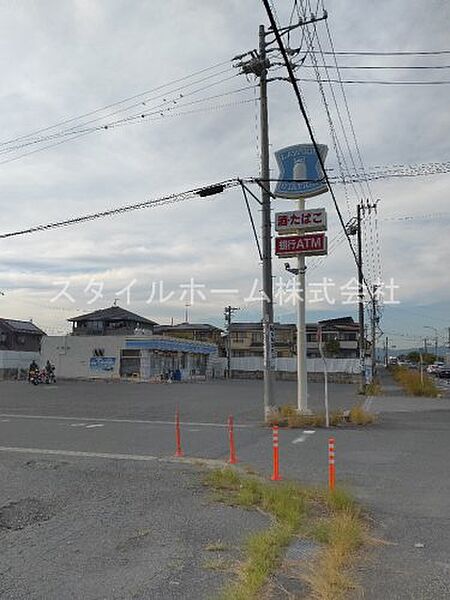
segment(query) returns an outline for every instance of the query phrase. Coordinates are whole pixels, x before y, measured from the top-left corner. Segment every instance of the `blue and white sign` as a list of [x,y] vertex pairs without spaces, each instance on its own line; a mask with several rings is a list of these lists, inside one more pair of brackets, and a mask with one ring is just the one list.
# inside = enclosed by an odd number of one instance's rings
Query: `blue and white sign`
[[[327,192],[328,188],[324,180],[324,174],[321,168],[319,159],[313,144],[300,144],[283,148],[275,152],[275,156],[279,167],[279,180],[274,191],[274,195],[278,197],[292,199],[307,198]],[[329,148],[325,145],[318,145],[319,153],[324,163]]]
[[114,371],[116,361],[115,357],[91,357],[89,366],[91,371],[100,372],[110,372]]

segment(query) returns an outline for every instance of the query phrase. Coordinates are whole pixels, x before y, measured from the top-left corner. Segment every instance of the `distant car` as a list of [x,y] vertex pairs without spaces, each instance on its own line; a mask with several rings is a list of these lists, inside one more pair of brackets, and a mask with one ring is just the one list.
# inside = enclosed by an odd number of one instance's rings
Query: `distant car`
[[439,378],[446,379],[450,379],[450,368],[442,368],[436,371],[436,376]]

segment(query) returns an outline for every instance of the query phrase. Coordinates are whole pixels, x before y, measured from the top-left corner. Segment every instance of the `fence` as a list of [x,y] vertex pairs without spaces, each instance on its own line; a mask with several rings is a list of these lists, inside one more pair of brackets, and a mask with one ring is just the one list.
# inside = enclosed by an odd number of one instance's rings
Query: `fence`
[[[360,363],[358,358],[327,358],[326,361],[328,373],[330,381],[356,382],[360,375]],[[231,362],[232,378],[261,378],[263,373],[263,357],[232,357]],[[274,369],[278,379],[285,379],[290,380],[296,378],[297,370],[296,358],[274,358]],[[308,378],[313,381],[319,381],[323,378],[324,366],[322,358],[309,358],[307,361]],[[215,376],[225,377],[227,365],[227,358],[215,358],[214,365],[214,370]]]

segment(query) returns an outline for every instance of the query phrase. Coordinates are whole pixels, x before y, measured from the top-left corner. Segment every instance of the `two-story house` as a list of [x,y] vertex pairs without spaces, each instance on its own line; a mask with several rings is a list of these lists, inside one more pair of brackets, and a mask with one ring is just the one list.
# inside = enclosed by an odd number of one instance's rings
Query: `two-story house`
[[154,328],[157,324],[156,322],[131,312],[121,307],[115,305],[108,308],[99,310],[86,314],[73,317],[67,320],[73,324],[72,335],[101,335],[105,336],[122,335],[133,335],[138,330],[149,334],[153,333]]

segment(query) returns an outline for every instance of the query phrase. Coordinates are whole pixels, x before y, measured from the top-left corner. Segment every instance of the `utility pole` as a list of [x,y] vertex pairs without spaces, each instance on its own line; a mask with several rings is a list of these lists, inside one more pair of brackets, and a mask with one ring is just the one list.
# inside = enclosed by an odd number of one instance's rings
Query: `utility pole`
[[426,355],[428,353],[427,342],[427,338],[424,338],[424,349]]
[[226,325],[227,335],[226,346],[227,368],[227,379],[231,379],[231,328],[232,314],[236,311],[241,310],[237,307],[227,306],[224,310],[225,321]]
[[364,300],[363,277],[362,239],[361,214],[361,205],[360,202],[357,206],[357,229],[358,263],[358,303],[359,337],[359,353],[361,377],[361,391],[364,392],[366,379],[365,370],[365,338],[364,315]]
[[387,368],[389,364],[389,339],[387,335],[385,338],[385,359],[384,364],[385,362],[385,367]]
[[260,98],[260,120],[261,154],[260,174],[261,178],[262,226],[262,263],[263,297],[262,301],[264,352],[264,410],[266,418],[273,409],[274,404],[273,391],[273,298],[272,265],[271,216],[270,175],[269,154],[268,113],[267,88],[267,69],[269,65],[266,56],[265,27],[261,24],[259,28]]
[[[273,41],[266,41],[266,35],[274,36],[273,30],[266,31],[264,25],[259,25],[259,44],[258,51],[254,50],[237,56],[233,59],[238,61],[236,66],[240,67],[244,74],[253,74],[259,79],[260,97],[260,175],[262,226],[262,314],[264,353],[264,410],[266,419],[273,410],[275,405],[273,384],[274,380],[274,362],[273,358],[274,334],[272,259],[271,202],[268,121],[267,72],[271,65],[267,57],[267,48]],[[325,10],[323,16],[319,18],[312,14],[310,20],[299,19],[298,23],[280,29],[282,36],[297,28],[326,19],[327,15]],[[299,279],[304,278],[304,258],[303,260],[302,274],[299,274]],[[248,55],[248,60],[241,60]],[[306,375],[301,380],[306,382]]]
[[372,366],[371,370],[372,380],[373,381],[376,374],[376,329],[378,322],[378,312],[376,292],[378,287],[377,285],[373,285],[372,290],[372,304],[371,327],[371,345],[372,343],[371,352]]
[[358,260],[357,264],[358,286],[358,313],[359,335],[359,344],[360,378],[361,378],[360,393],[364,393],[366,384],[365,363],[365,352],[366,348],[365,339],[364,298],[363,256],[362,247],[362,212],[363,208],[362,203],[358,203],[356,221],[354,218],[348,223],[347,228],[348,235],[357,235],[357,252]]
[[[261,147],[260,158],[261,211],[262,217],[261,223],[262,253],[262,315],[264,356],[264,409],[265,417],[269,416],[274,407],[273,378],[273,301],[272,256],[271,203],[270,176],[269,145],[267,82],[267,71],[270,66],[266,51],[266,33],[264,25],[259,25],[259,52],[252,51],[234,58],[239,61],[236,66],[240,67],[244,74],[252,74],[259,79],[260,99],[260,143]],[[250,54],[249,60],[245,61],[240,59]]]

